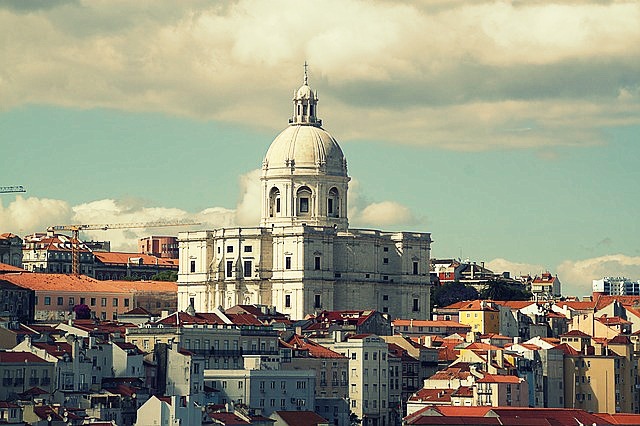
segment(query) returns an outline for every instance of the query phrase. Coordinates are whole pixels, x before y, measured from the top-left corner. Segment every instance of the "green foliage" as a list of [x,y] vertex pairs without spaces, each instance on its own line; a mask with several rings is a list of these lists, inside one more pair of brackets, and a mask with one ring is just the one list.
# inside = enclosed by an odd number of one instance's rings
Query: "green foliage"
[[478,298],[478,291],[473,287],[467,286],[459,282],[452,282],[434,288],[432,294],[432,301],[434,306],[444,307],[460,301],[469,300],[474,300]]
[[485,299],[504,301],[517,300],[530,300],[532,297],[532,293],[528,291],[520,284],[501,279],[489,280],[485,289],[480,294],[480,298]]
[[157,274],[156,274],[151,277],[151,280],[160,281],[171,281],[176,282],[178,278],[178,275],[176,271],[163,271]]

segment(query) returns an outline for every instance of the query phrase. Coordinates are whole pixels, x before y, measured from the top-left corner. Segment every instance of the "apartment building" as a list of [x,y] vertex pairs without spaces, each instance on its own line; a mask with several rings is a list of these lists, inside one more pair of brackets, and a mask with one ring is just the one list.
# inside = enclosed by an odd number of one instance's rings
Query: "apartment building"
[[388,349],[387,343],[379,336],[371,334],[359,334],[350,336],[344,341],[327,344],[331,349],[349,358],[349,398],[351,402],[351,409],[362,421],[362,426],[385,426],[390,424],[391,416],[389,404]]

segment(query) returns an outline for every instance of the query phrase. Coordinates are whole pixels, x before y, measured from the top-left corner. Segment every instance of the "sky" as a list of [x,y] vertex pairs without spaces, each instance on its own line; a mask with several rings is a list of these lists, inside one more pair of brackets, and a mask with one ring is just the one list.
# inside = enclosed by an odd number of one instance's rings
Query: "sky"
[[[26,194],[0,194],[0,231],[24,236],[55,224],[87,223],[92,224],[181,220],[201,222],[200,228],[257,225],[260,214],[259,168],[270,142],[288,125],[293,91],[303,83],[303,62],[309,62],[309,83],[319,96],[318,114],[347,156],[350,177],[349,218],[351,227],[432,232],[432,257],[471,259],[497,271],[535,275],[547,270],[559,276],[565,295],[589,295],[592,280],[611,275],[640,279],[640,195],[640,3],[633,1],[484,1],[428,0],[409,2],[334,0],[322,1],[218,1],[18,0],[0,2],[0,186],[25,185]],[[112,250],[134,250],[137,237],[178,232],[178,228],[86,232],[84,238],[112,240]]]

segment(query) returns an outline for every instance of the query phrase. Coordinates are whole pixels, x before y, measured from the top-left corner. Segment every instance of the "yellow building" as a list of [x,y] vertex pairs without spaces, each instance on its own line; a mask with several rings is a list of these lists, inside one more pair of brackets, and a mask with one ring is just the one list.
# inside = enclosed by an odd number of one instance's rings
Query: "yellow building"
[[487,334],[492,333],[499,334],[500,330],[499,310],[492,301],[476,300],[473,301],[465,302],[463,306],[459,309],[459,322],[470,326],[472,332],[477,332],[481,334]]
[[638,409],[636,384],[637,380],[637,359],[633,353],[633,346],[627,336],[617,336],[610,340],[599,338],[589,340],[583,336],[578,335],[579,331],[575,330],[561,336],[561,344],[558,348],[564,350],[564,403],[566,408],[578,408],[590,412],[613,413],[637,413]]

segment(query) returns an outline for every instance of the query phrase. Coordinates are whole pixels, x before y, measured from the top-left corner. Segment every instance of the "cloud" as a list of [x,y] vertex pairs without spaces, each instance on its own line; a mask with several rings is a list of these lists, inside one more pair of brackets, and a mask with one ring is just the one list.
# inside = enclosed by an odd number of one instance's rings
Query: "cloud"
[[496,258],[486,263],[485,266],[489,269],[497,273],[510,272],[511,276],[513,277],[530,274],[532,276],[538,275],[548,270],[548,269],[541,265],[509,261],[509,260],[501,258]]
[[242,226],[255,226],[260,222],[262,205],[261,203],[262,197],[262,191],[260,178],[262,173],[261,169],[257,169],[240,176],[240,189],[241,197],[238,203],[236,213],[237,223]]
[[592,281],[595,279],[600,279],[606,276],[623,276],[635,280],[640,279],[640,256],[630,256],[622,254],[613,254],[582,260],[566,260],[559,265],[557,269],[563,288],[563,294],[568,295],[587,295],[592,293]]
[[364,207],[361,211],[357,212],[353,218],[354,224],[360,224],[372,226],[378,228],[383,226],[398,225],[406,225],[415,224],[416,220],[412,214],[409,208],[399,203],[392,201],[381,201],[383,202],[372,203]]
[[0,50],[5,65],[0,71],[0,109],[10,109],[26,103],[49,104],[81,108],[107,107],[130,111],[148,111],[232,122],[275,130],[289,113],[288,94],[301,82],[301,62],[309,59],[311,83],[320,92],[320,114],[329,128],[345,139],[367,139],[468,150],[595,144],[602,142],[601,130],[609,126],[639,123],[640,53],[640,3],[586,1],[574,2],[427,2],[408,4],[381,1],[333,0],[322,2],[298,2],[242,0],[230,2],[191,1],[187,6],[168,1],[153,1],[154,14],[148,14],[149,2],[94,2],[58,1],[42,9],[33,2],[12,2],[0,8],[0,26],[7,31]]
[[72,215],[71,209],[67,202],[59,200],[32,197],[24,198],[18,194],[15,200],[9,203],[5,208],[0,200],[0,227],[6,232],[11,232],[22,235],[37,231],[44,231],[48,227],[57,223],[68,223]]

